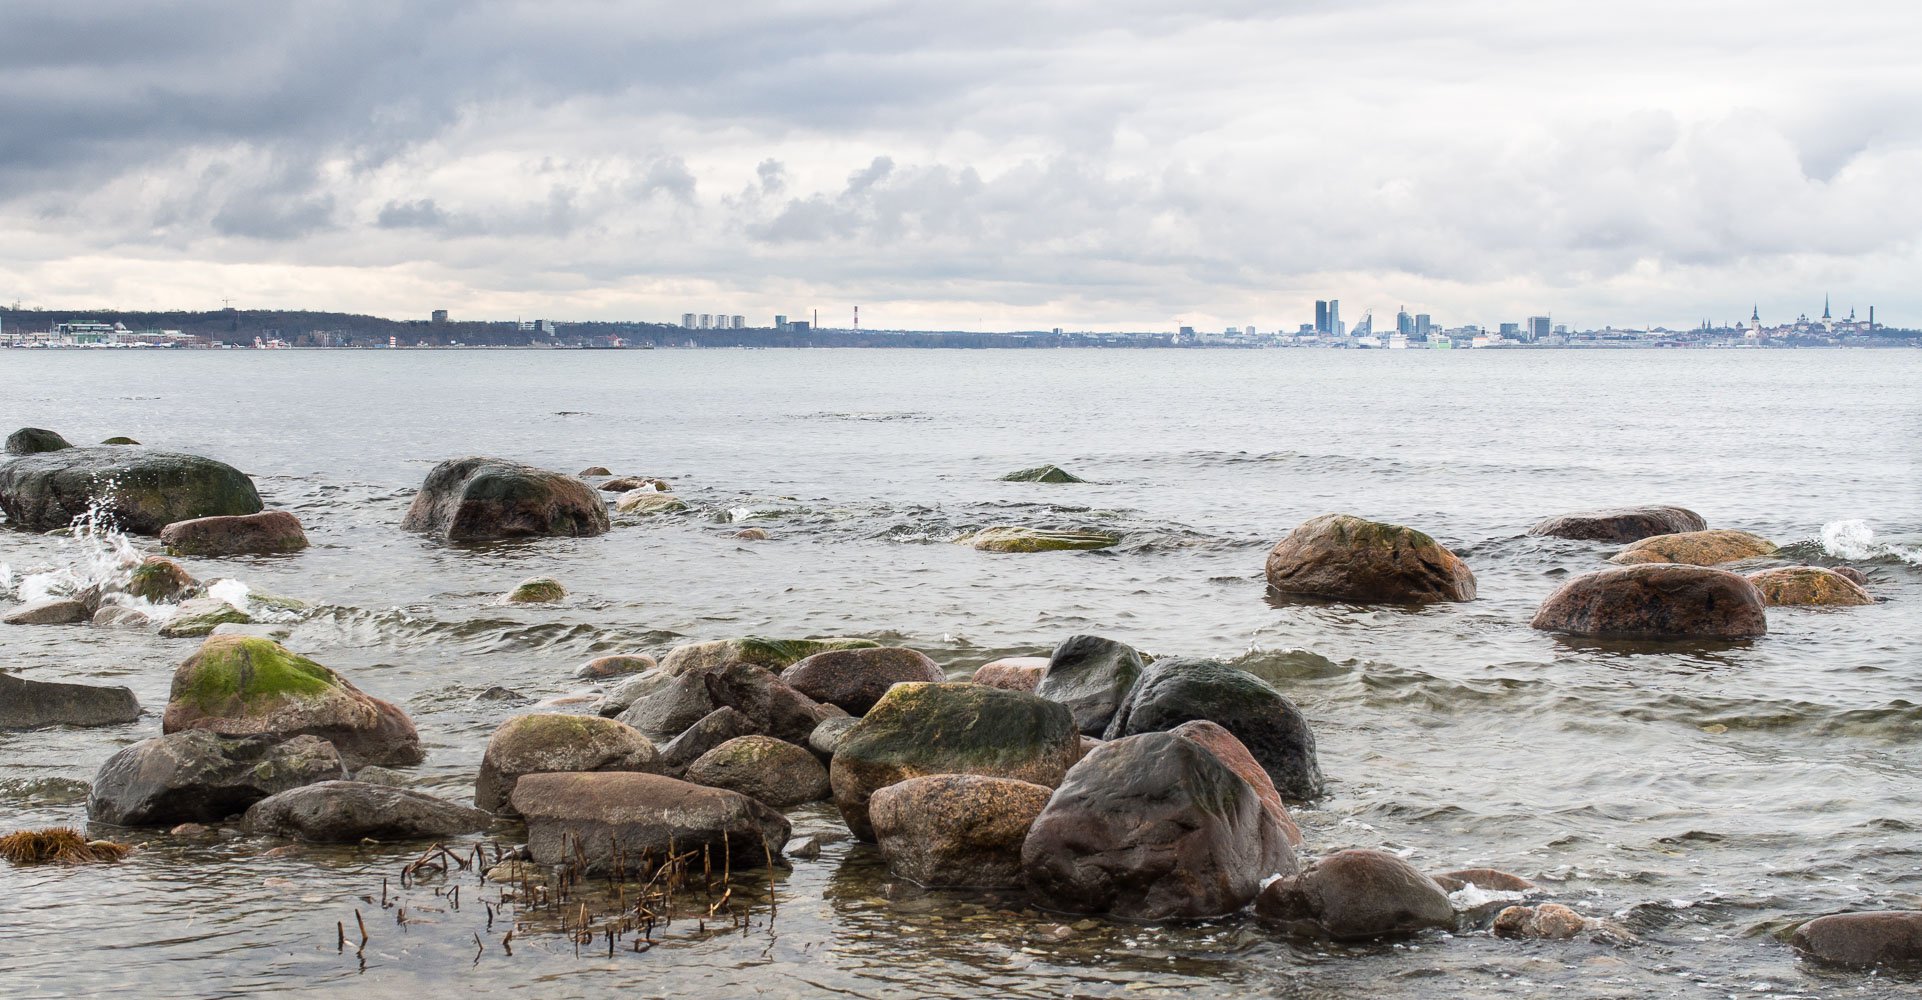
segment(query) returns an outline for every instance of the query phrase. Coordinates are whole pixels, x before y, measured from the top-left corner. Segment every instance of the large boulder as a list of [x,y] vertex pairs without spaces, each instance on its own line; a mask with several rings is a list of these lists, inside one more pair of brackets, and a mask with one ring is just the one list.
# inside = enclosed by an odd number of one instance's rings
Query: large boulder
[[63,528],[91,512],[101,521],[135,534],[156,534],[169,524],[198,517],[254,514],[263,508],[253,481],[232,466],[203,457],[129,446],[95,446],[70,448],[22,457],[0,466],[0,507],[15,526],[41,531]]
[[57,725],[88,727],[129,723],[139,718],[141,709],[132,691],[124,686],[107,687],[29,680],[0,672],[0,728],[33,728]]
[[197,556],[223,556],[241,554],[286,554],[306,549],[309,543],[299,519],[287,511],[273,510],[254,514],[200,517],[168,524],[160,532],[159,539],[171,554]]
[[1268,774],[1234,735],[1214,722],[1197,720],[1184,723],[1167,731],[1202,746],[1251,786],[1265,809],[1283,831],[1292,847],[1298,847],[1303,842],[1300,831]]
[[1147,669],[1103,735],[1108,739],[1168,730],[1195,720],[1214,722],[1232,734],[1252,755],[1284,797],[1307,801],[1321,795],[1324,779],[1318,763],[1314,735],[1297,707],[1270,685],[1251,674],[1215,661],[1181,657],[1164,657]]
[[1293,875],[1298,866],[1284,831],[1263,806],[1254,790],[1202,745],[1171,733],[1148,733],[1101,744],[1073,767],[1030,827],[1021,853],[1030,896],[1045,908],[1076,913],[1100,913],[1141,920],[1205,918],[1236,912],[1255,898],[1265,877],[1275,874]]
[[829,797],[830,787],[827,770],[810,751],[794,744],[765,735],[748,735],[728,740],[703,754],[685,769],[684,780],[700,785],[737,791],[781,810]]
[[1756,586],[1740,575],[1715,569],[1685,565],[1654,564],[1605,570],[1581,576],[1563,585],[1543,602],[1530,624],[1535,628],[1584,636],[1634,638],[1750,638],[1767,634],[1765,599]]
[[1095,550],[1109,548],[1120,543],[1122,536],[1114,533],[1089,530],[1055,530],[1013,526],[991,526],[956,539],[956,544],[966,545],[981,551],[1004,553],[1027,553],[1057,551]]
[[942,774],[909,779],[876,791],[870,802],[870,816],[879,847],[893,873],[927,887],[1017,888],[1024,883],[1021,850],[1031,825],[1053,795],[1048,787],[1014,779],[967,774]]
[[1098,736],[1103,733],[1144,669],[1144,658],[1127,644],[1093,635],[1075,635],[1061,642],[1055,649],[1034,691],[1037,695],[1068,706],[1081,733]]
[[1796,928],[1791,938],[1794,948],[1815,959],[1832,964],[1864,968],[1879,966],[1922,966],[1922,910],[1898,910],[1833,914],[1817,918]]
[[946,675],[933,660],[918,651],[902,647],[877,647],[825,651],[809,656],[782,670],[781,679],[796,690],[817,701],[833,704],[855,716],[863,715],[897,682],[945,682]]
[[842,712],[836,707],[821,704],[793,689],[768,670],[747,663],[737,662],[680,674],[659,689],[640,698],[619,717],[657,741],[672,740],[708,714],[721,707],[732,707],[753,721],[758,731],[803,746],[819,721]]
[[722,858],[731,858],[732,868],[750,868],[778,858],[792,831],[787,819],[774,809],[742,793],[702,786],[664,776],[629,772],[535,774],[523,778],[515,787],[511,804],[525,818],[528,834],[527,849],[534,863],[551,865],[584,860],[585,874],[602,875],[616,869],[641,873],[665,860],[671,847],[675,852],[704,851],[715,869],[722,867]]
[[1426,929],[1453,929],[1456,919],[1453,907],[1443,887],[1398,857],[1378,850],[1356,849],[1341,851],[1323,858],[1305,871],[1269,884],[1258,897],[1255,908],[1260,917],[1290,925],[1293,930],[1320,934],[1340,941],[1414,933]]
[[62,436],[54,431],[41,428],[23,427],[9,435],[5,442],[5,453],[12,456],[22,456],[68,449],[74,446]]
[[490,814],[418,791],[362,781],[330,780],[283,791],[255,803],[247,811],[242,822],[249,832],[326,843],[358,843],[366,839],[385,841],[448,837],[486,828],[492,821]]
[[675,647],[661,660],[660,669],[671,675],[740,662],[779,672],[805,658],[825,651],[880,647],[878,643],[867,639],[836,637],[813,639],[774,639],[756,636],[742,637],[687,644]]
[[517,716],[500,725],[487,742],[475,786],[474,805],[484,811],[512,816],[511,793],[519,779],[533,773],[623,771],[658,773],[663,771],[660,752],[641,732],[617,720],[588,716],[543,713]]
[[1050,662],[1051,657],[1024,656],[1001,658],[982,665],[972,674],[971,681],[977,684],[1026,692],[1035,691]]
[[1404,526],[1372,521],[1346,514],[1328,514],[1304,522],[1272,549],[1265,564],[1268,586],[1279,593],[1355,603],[1416,605],[1473,600],[1477,591],[1474,575],[1460,558],[1425,533]]
[[403,711],[394,704],[369,696],[332,670],[267,639],[249,636],[212,636],[176,670],[163,720],[163,733],[203,730],[229,736],[268,734],[282,739],[299,734],[312,734],[333,743],[351,766],[413,764],[425,758],[416,728]]
[[1529,529],[1528,534],[1578,540],[1631,543],[1651,536],[1700,531],[1706,529],[1706,522],[1699,514],[1679,506],[1656,505],[1652,506],[1607,509],[1552,517],[1539,522]]
[[1765,603],[1770,606],[1860,606],[1874,604],[1874,598],[1857,582],[1835,570],[1811,566],[1790,566],[1750,573],[1746,577],[1761,593]]
[[909,683],[896,685],[844,735],[829,766],[834,800],[854,836],[865,841],[874,840],[868,802],[875,791],[906,779],[933,774],[977,774],[1018,779],[1049,787],[1056,786],[1080,755],[1080,736],[1066,707],[1034,695],[965,683]]
[[228,738],[200,729],[143,740],[116,753],[101,768],[94,780],[88,802],[88,817],[97,822],[134,826],[216,821],[240,812],[272,794],[321,781],[345,779],[348,774],[336,749],[327,741],[308,735],[282,741],[270,736]]
[[453,541],[484,541],[513,538],[559,536],[594,536],[606,533],[611,526],[605,505],[592,488],[578,478],[496,458],[470,457],[444,461],[431,470],[402,523],[404,529],[432,534]]
[[90,622],[93,613],[82,600],[71,598],[52,598],[32,602],[11,610],[0,618],[0,624],[13,625],[69,625]]
[[1771,554],[1778,550],[1776,545],[1758,535],[1731,529],[1711,529],[1653,536],[1634,542],[1608,560],[1619,565],[1661,564],[1668,563],[1698,566],[1712,566]]

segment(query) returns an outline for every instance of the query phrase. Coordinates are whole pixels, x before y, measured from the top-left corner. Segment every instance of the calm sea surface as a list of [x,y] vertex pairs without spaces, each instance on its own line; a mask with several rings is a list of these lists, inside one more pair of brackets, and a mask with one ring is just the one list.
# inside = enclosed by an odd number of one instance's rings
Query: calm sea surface
[[[858,634],[922,648],[959,678],[998,655],[1042,653],[1068,634],[1094,631],[1154,652],[1227,658],[1274,681],[1312,720],[1330,793],[1297,813],[1311,856],[1350,846],[1386,847],[1433,871],[1488,864],[1535,877],[1555,899],[1622,925],[1639,944],[1512,942],[1472,933],[1353,948],[1292,945],[1245,918],[1166,928],[1060,918],[1003,897],[923,891],[889,878],[872,850],[839,842],[780,877],[778,917],[724,934],[679,925],[652,951],[612,955],[529,929],[506,955],[481,909],[414,891],[405,925],[377,897],[419,845],[264,854],[275,843],[238,838],[191,844],[153,832],[126,863],[77,869],[0,867],[0,996],[202,997],[312,990],[347,996],[1224,996],[1279,997],[1914,995],[1922,984],[1804,967],[1772,933],[1794,920],[1840,909],[1922,904],[1922,352],[1342,352],[1308,351],[0,352],[0,428],[48,426],[81,443],[116,435],[231,461],[305,523],[315,547],[294,557],[187,561],[192,572],[315,603],[288,643],[410,710],[431,750],[418,787],[466,799],[487,734],[537,700],[584,690],[571,671],[590,656],[735,635]],[[1882,603],[1857,610],[1771,610],[1769,636],[1749,644],[1651,650],[1570,642],[1526,627],[1539,600],[1572,575],[1604,566],[1607,547],[1524,536],[1539,517],[1604,505],[1673,502],[1786,545],[1782,561],[1861,567]],[[84,821],[85,781],[117,749],[157,733],[172,669],[197,643],[109,628],[0,626],[0,667],[27,677],[130,685],[150,714],[125,728],[0,732],[0,829]],[[695,513],[622,523],[608,536],[462,550],[397,529],[414,489],[436,461],[473,453],[668,478]],[[1270,602],[1261,575],[1265,550],[1303,519],[1334,510],[1414,524],[1449,544],[1478,574],[1478,601],[1416,612]],[[1110,552],[991,556],[949,542],[991,524],[1116,528],[1127,540]],[[0,528],[0,601],[85,558],[75,543]],[[503,608],[499,595],[537,573],[562,579],[572,596],[557,607]],[[1002,473],[1052,461],[1095,482],[1063,486],[996,482]],[[361,909],[371,929],[365,956],[337,953],[335,925]],[[831,806],[792,813],[798,834],[840,828]],[[769,543],[732,539],[744,521],[767,528]],[[498,686],[527,700],[476,698]]]

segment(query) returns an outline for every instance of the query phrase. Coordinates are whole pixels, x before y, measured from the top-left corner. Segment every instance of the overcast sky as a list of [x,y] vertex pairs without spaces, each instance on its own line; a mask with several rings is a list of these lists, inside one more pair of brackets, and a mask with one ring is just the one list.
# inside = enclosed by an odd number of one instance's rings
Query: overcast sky
[[1578,327],[1746,318],[1755,301],[1768,321],[1819,312],[1823,294],[1894,323],[1922,324],[1922,2],[1329,0],[838,2],[186,2],[5,0],[0,6],[0,300],[64,307],[344,309],[407,318],[448,307],[457,318],[672,319],[687,311],[844,317],[859,303],[865,327],[989,329],[1297,326],[1324,296],[1342,299],[1344,318],[1391,322],[1398,308],[1487,325],[1545,311]]

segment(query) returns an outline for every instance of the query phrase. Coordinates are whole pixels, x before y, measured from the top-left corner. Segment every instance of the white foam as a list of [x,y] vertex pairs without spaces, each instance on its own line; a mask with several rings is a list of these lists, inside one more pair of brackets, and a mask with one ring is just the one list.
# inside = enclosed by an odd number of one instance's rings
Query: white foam
[[250,588],[245,582],[232,579],[221,579],[208,585],[206,589],[207,596],[223,601],[244,612],[248,610]]
[[1510,902],[1519,901],[1525,898],[1525,893],[1517,891],[1494,891],[1482,889],[1473,883],[1468,881],[1463,888],[1449,894],[1448,899],[1457,910],[1471,910],[1495,902]]
[[1869,559],[1878,553],[1878,547],[1873,544],[1874,533],[1864,520],[1850,519],[1826,523],[1822,528],[1820,537],[1824,551],[1829,555],[1844,559]]

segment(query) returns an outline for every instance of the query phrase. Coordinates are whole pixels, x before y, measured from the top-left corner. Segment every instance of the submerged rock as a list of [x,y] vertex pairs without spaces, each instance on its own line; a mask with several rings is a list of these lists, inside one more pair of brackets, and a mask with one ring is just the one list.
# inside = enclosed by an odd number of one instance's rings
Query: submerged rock
[[1761,593],[1768,606],[1861,606],[1875,603],[1874,598],[1857,582],[1837,571],[1811,566],[1794,566],[1772,569],[1749,574],[1747,578]]
[[597,536],[611,529],[605,505],[586,483],[576,478],[497,458],[470,457],[445,461],[430,472],[401,525],[404,529],[432,534],[453,541],[483,541],[513,538],[565,536]]
[[494,731],[485,748],[475,786],[474,805],[488,812],[512,816],[511,795],[517,781],[533,773],[623,771],[657,773],[664,771],[660,752],[641,732],[619,721],[597,717],[560,714],[528,714],[509,719]]
[[1752,638],[1768,632],[1762,593],[1744,577],[1724,571],[1688,565],[1642,565],[1599,571],[1569,581],[1545,600],[1531,622],[1533,628],[1585,636],[1636,638]]
[[275,510],[246,515],[201,517],[168,524],[160,532],[160,540],[172,555],[221,556],[240,554],[286,554],[306,549],[309,543],[299,520],[290,512]]
[[1085,483],[1086,481],[1069,473],[1055,465],[1046,465],[1038,467],[1025,469],[1010,473],[1000,477],[1001,481],[1061,484]]
[[873,841],[873,830],[868,818],[869,799],[879,789],[909,778],[935,774],[973,774],[1014,778],[1053,788],[1080,755],[1079,734],[1066,707],[1034,695],[966,683],[907,683],[896,685],[845,734],[833,757],[830,772],[835,803],[856,838]]
[[1476,594],[1476,580],[1464,562],[1432,538],[1416,529],[1340,514],[1328,514],[1304,522],[1272,549],[1266,561],[1266,577],[1270,588],[1279,593],[1355,603],[1418,605],[1472,600]]
[[704,786],[726,789],[750,796],[776,809],[783,809],[827,798],[830,791],[827,771],[813,754],[799,746],[766,735],[747,735],[728,740],[703,754],[685,769],[685,780]]
[[88,727],[122,724],[138,720],[141,710],[132,690],[122,686],[108,687],[28,680],[0,672],[0,728],[34,728],[57,725]]
[[1594,923],[1568,907],[1553,903],[1545,903],[1535,906],[1508,906],[1497,914],[1490,929],[1492,936],[1507,938],[1528,938],[1554,940],[1568,940],[1591,927]]
[[1698,566],[1709,566],[1772,554],[1778,549],[1771,541],[1751,533],[1728,529],[1711,529],[1647,537],[1630,545],[1608,560],[1621,565],[1634,565],[1671,563]]
[[673,648],[661,662],[661,670],[670,675],[738,662],[755,665],[777,673],[805,658],[825,651],[865,648],[879,648],[879,643],[866,639],[842,637],[811,639],[774,639],[756,636],[734,638],[686,644]]
[[1823,962],[1860,968],[1879,966],[1911,967],[1922,964],[1922,910],[1891,910],[1833,914],[1816,918],[1796,928],[1791,937],[1792,945],[1805,955]]
[[574,676],[579,679],[599,680],[638,674],[655,669],[657,663],[653,657],[645,654],[615,654],[595,658],[576,670]]
[[248,612],[224,600],[216,598],[195,598],[181,603],[176,614],[161,626],[159,633],[163,638],[199,638],[209,636],[220,626],[226,624],[249,624],[254,620]]
[[915,650],[902,647],[877,647],[823,651],[796,662],[781,673],[781,679],[796,690],[818,701],[833,704],[855,716],[864,714],[897,682],[942,682],[947,677],[931,658]]
[[956,544],[966,545],[981,551],[1004,553],[1023,553],[1105,549],[1120,543],[1121,535],[1095,531],[1063,531],[1011,526],[995,526],[985,528],[957,539]]
[[227,464],[197,456],[125,446],[95,446],[72,448],[26,456],[0,466],[0,507],[16,526],[41,531],[63,528],[94,510],[102,521],[134,534],[155,534],[171,523],[205,516],[254,514],[263,508],[252,480]]
[[1050,662],[1050,657],[1029,656],[1025,657],[1006,657],[989,662],[978,668],[970,678],[973,683],[994,687],[1026,692],[1034,692]]
[[131,826],[169,826],[183,822],[212,822],[240,812],[272,794],[321,781],[344,779],[347,774],[337,750],[327,741],[308,735],[282,741],[270,736],[227,738],[200,729],[145,740],[123,749],[108,760],[95,777],[88,800],[88,815],[92,821]]
[[1293,874],[1298,866],[1284,832],[1249,785],[1200,744],[1170,733],[1149,733],[1102,744],[1072,768],[1033,823],[1021,851],[1029,894],[1043,907],[1069,912],[1110,914],[1130,920],[1200,919],[1236,912],[1255,898],[1268,874]]
[[751,527],[742,529],[734,533],[732,537],[739,540],[756,541],[764,541],[769,540],[770,536],[766,530],[758,527]]
[[1472,868],[1431,875],[1432,879],[1446,891],[1452,893],[1471,885],[1483,890],[1499,892],[1524,892],[1536,888],[1535,883],[1514,874],[1492,868]]
[[581,477],[607,477],[612,475],[611,470],[603,466],[591,466],[580,471],[577,475]]
[[1656,505],[1640,507],[1617,508],[1557,516],[1543,520],[1529,529],[1528,534],[1578,540],[1630,543],[1653,536],[1699,531],[1706,529],[1706,521],[1698,514],[1680,506]]
[[1397,856],[1376,850],[1356,849],[1341,851],[1324,858],[1300,874],[1273,882],[1262,891],[1255,905],[1259,916],[1293,925],[1296,931],[1311,929],[1339,941],[1409,934],[1428,929],[1454,929],[1456,919],[1452,904],[1440,886]]
[[1837,566],[1832,568],[1833,572],[1866,589],[1869,582],[1868,576],[1861,570],[1848,566]]
[[677,852],[706,851],[715,868],[728,856],[734,869],[761,866],[771,856],[778,860],[792,830],[786,818],[770,807],[741,793],[702,786],[659,775],[615,772],[533,774],[520,780],[511,801],[527,822],[527,850],[534,863],[552,865],[584,860],[585,874],[602,875],[617,869],[641,873],[666,858],[670,847]]
[[9,435],[5,442],[6,455],[20,456],[50,452],[72,448],[74,446],[57,432],[41,428],[23,427]]
[[403,711],[391,703],[366,695],[339,674],[270,640],[244,636],[212,636],[176,670],[163,720],[163,733],[204,730],[230,736],[264,734],[282,738],[306,733],[330,741],[350,764],[414,765],[424,758],[416,728]]
[[913,778],[879,789],[870,800],[870,816],[878,845],[892,872],[926,887],[1016,888],[1023,884],[1022,847],[1030,827],[1052,795],[1051,788],[1015,779],[975,775],[945,774]]
[[488,813],[414,790],[360,781],[330,780],[279,792],[250,806],[242,821],[249,833],[288,837],[319,843],[357,843],[364,840],[387,841],[447,837],[486,828],[493,819]]
[[1216,723],[1198,720],[1184,723],[1169,730],[1171,734],[1190,740],[1208,751],[1251,786],[1263,806],[1283,831],[1291,847],[1300,846],[1302,839],[1300,831],[1268,774],[1234,735]]
[[603,483],[598,488],[603,491],[621,493],[626,493],[637,489],[650,488],[662,492],[668,492],[668,485],[661,480],[643,476],[639,477],[628,476],[616,478]]
[[0,624],[13,625],[64,625],[85,623],[91,620],[92,614],[83,601],[69,598],[52,598],[27,604],[13,610],[0,619]]
[[1180,657],[1167,657],[1155,661],[1142,676],[1104,734],[1110,740],[1137,734],[1170,730],[1196,720],[1214,722],[1232,734],[1253,756],[1283,796],[1305,801],[1320,796],[1324,780],[1319,766],[1314,737],[1299,709],[1270,685],[1251,674],[1215,661]]
[[1067,705],[1080,731],[1087,735],[1101,735],[1145,668],[1144,658],[1127,644],[1091,635],[1075,635],[1061,642],[1055,649],[1042,676],[1033,690],[1037,695]]
[[107,445],[123,446],[132,445],[140,445],[138,441],[126,436],[114,436],[103,440],[100,444]]
[[161,556],[149,556],[133,569],[127,588],[129,595],[155,603],[167,603],[179,601],[194,591],[198,584],[179,563]]
[[622,493],[616,500],[616,509],[621,512],[646,516],[681,512],[691,509],[685,501],[671,494],[656,491],[651,486]]
[[549,603],[561,601],[568,595],[565,587],[558,581],[550,577],[535,577],[523,581],[502,599],[505,603],[516,604]]

